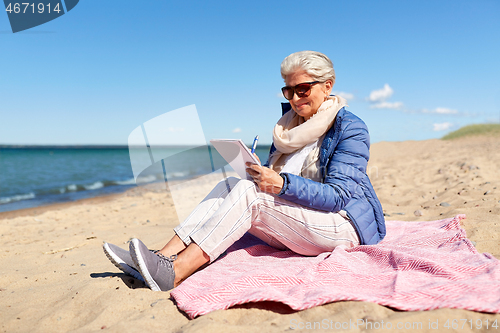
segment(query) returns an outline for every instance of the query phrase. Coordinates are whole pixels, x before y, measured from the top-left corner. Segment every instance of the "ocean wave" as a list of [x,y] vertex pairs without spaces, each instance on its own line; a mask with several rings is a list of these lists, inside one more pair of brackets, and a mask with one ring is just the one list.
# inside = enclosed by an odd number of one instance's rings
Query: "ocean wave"
[[[0,197],[0,205],[15,202],[26,200],[30,200],[36,198],[42,200],[47,196],[57,196],[61,195],[61,197],[74,195],[78,192],[93,191],[112,186],[127,186],[142,185],[159,181],[164,181],[164,174],[150,174],[148,175],[141,176],[136,179],[132,178],[121,180],[103,180],[85,184],[78,184],[74,183],[69,185],[54,187],[47,189],[40,189],[26,194]],[[187,172],[172,172],[166,175],[168,180],[177,180],[187,178],[192,174],[186,171]]]
[[174,172],[172,173],[168,173],[167,175],[167,179],[177,178],[182,178],[186,177],[189,173],[190,172]]
[[98,181],[99,182],[96,182],[90,185],[84,185],[83,187],[87,190],[94,190],[104,187],[104,184],[102,182]]
[[24,200],[34,199],[36,197],[35,193],[32,192],[28,194],[16,195],[9,197],[0,197],[0,204],[4,204],[8,203],[13,202]]
[[76,191],[78,190],[78,186],[76,184],[72,184],[67,186],[68,191]]
[[113,183],[117,185],[135,185],[136,183],[135,179],[134,178],[130,178],[132,179],[129,179],[121,181],[114,181]]
[[156,181],[158,179],[157,176],[153,175],[147,175],[149,176],[139,177],[137,178],[136,183],[136,184],[143,183],[148,183]]

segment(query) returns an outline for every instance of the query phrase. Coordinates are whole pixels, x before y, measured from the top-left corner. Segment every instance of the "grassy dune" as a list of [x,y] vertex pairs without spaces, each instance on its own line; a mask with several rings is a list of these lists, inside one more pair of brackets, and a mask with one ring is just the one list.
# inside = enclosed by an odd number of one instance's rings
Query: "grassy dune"
[[469,125],[461,128],[446,135],[441,139],[447,140],[459,138],[469,136],[500,136],[500,124],[476,124],[474,125]]

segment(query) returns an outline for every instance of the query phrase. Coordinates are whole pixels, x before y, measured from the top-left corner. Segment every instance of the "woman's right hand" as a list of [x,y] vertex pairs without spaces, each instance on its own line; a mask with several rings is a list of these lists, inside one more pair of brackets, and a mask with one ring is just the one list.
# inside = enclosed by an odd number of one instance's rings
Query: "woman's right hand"
[[284,181],[282,177],[272,169],[257,164],[253,164],[247,161],[247,166],[246,170],[252,178],[255,183],[256,183],[260,190],[269,193],[275,194],[279,194],[284,184]]

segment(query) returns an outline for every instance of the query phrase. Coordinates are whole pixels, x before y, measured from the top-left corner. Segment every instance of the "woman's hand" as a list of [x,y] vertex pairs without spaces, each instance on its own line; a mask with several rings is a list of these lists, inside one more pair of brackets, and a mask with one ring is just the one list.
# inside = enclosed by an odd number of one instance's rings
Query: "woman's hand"
[[[253,180],[258,186],[261,190],[268,193],[277,194],[280,192],[283,186],[284,182],[283,178],[277,173],[273,170],[269,168],[247,162],[246,164],[247,166],[246,171],[249,173]],[[254,154],[255,157],[260,161],[256,155]]]

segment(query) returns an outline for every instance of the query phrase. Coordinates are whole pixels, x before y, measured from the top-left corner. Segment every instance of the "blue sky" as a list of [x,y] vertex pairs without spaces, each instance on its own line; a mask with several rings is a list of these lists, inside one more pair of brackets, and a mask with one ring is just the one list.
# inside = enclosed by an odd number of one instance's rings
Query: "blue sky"
[[349,98],[349,109],[367,122],[373,142],[438,138],[466,124],[500,122],[500,2],[496,0],[388,1],[176,1],[158,0],[146,2],[82,0],[72,11],[55,20],[29,30],[12,34],[6,12],[0,16],[0,144],[127,144],[127,137],[137,126],[168,111],[195,104],[207,139],[216,138],[241,138],[249,144],[257,133],[263,143],[270,143],[272,127],[280,116],[280,89],[283,85],[279,70],[281,61],[291,53],[305,49],[323,52],[332,59],[337,75],[334,91]]

